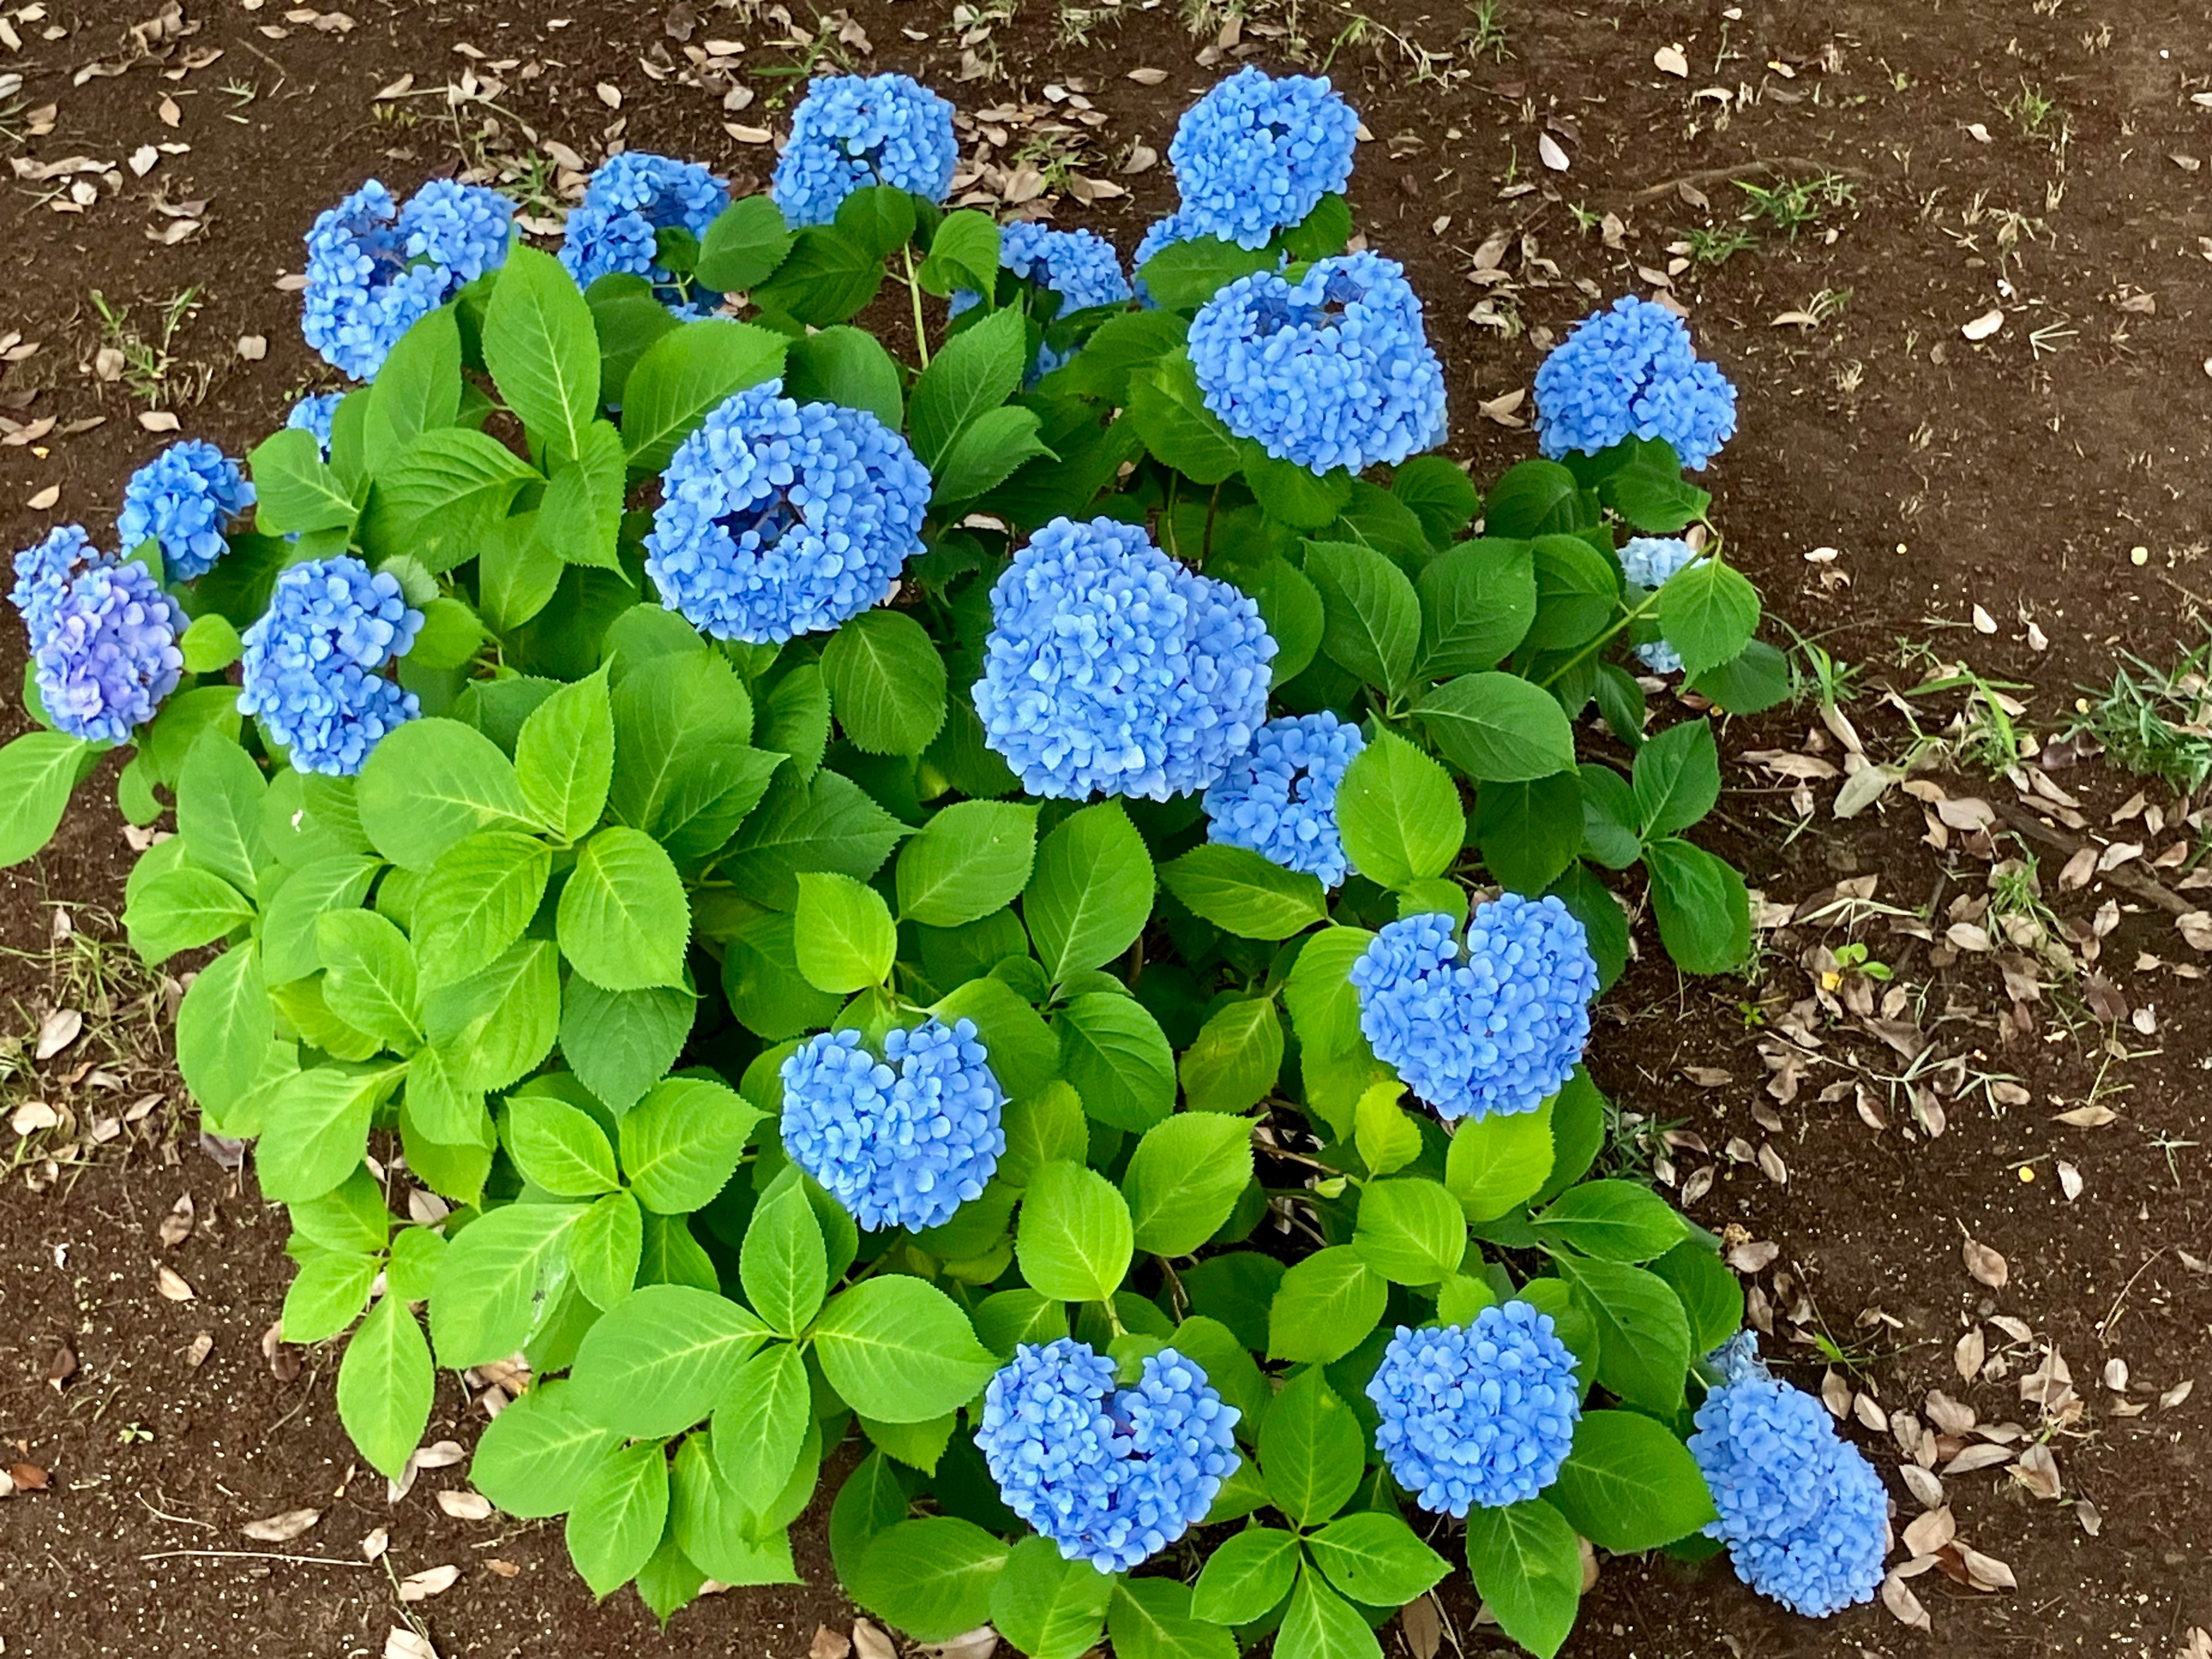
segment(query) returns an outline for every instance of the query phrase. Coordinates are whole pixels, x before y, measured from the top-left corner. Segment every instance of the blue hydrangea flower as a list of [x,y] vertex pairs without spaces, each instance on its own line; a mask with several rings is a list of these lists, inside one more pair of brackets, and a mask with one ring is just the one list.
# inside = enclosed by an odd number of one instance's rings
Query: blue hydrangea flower
[[1358,471],[1378,462],[1397,463],[1443,441],[1445,393],[1441,364],[1426,340],[1420,303],[1397,263],[1365,252],[1316,261],[1296,284],[1273,271],[1254,273],[1227,285],[1199,311],[1188,332],[1188,349],[1206,405],[1236,434],[1258,441],[1270,455],[1322,474],[1340,466]]
[[[1000,234],[1000,267],[1060,296],[1059,317],[1099,307],[1125,305],[1133,294],[1113,245],[1090,230],[1059,230],[1032,222],[1006,226]],[[1029,375],[1031,383],[1066,362],[1068,356],[1042,342]],[[961,289],[950,298],[949,314],[956,318],[979,302],[977,294]]]
[[780,380],[742,390],[717,407],[677,451],[663,477],[663,500],[644,542],[647,568],[667,607],[714,638],[762,644],[830,629],[884,598],[909,555],[916,551],[933,483],[905,440],[868,412],[825,403],[800,404],[782,396]]
[[1510,893],[1476,908],[1468,923],[1464,960],[1449,915],[1420,914],[1386,925],[1350,970],[1359,1000],[1361,1028],[1376,1055],[1444,1120],[1532,1111],[1567,1081],[1582,1054],[1589,1032],[1589,1004],[1597,988],[1597,970],[1582,925],[1555,896],[1533,900]]
[[943,1224],[966,1201],[981,1194],[1006,1146],[1001,1120],[1006,1099],[973,1022],[963,1018],[949,1027],[933,1018],[914,1030],[894,1029],[884,1036],[883,1061],[860,1046],[861,1033],[850,1029],[817,1034],[782,1061],[782,1139],[788,1154],[836,1198],[865,1230],[903,1226],[920,1231]]
[[87,570],[116,562],[95,546],[82,526],[73,524],[58,526],[39,543],[16,552],[13,566],[16,579],[9,598],[22,616],[33,649],[48,631],[69,583]]
[[1182,204],[1178,216],[1195,234],[1215,234],[1249,248],[1263,247],[1277,230],[1302,222],[1326,195],[1343,190],[1352,172],[1359,118],[1324,77],[1273,77],[1249,65],[1219,82],[1182,114],[1168,152]]
[[1170,213],[1152,222],[1139,241],[1132,261],[1132,270],[1139,273],[1133,279],[1133,289],[1137,302],[1146,309],[1157,306],[1140,275],[1145,264],[1169,246],[1190,240],[1206,234],[1195,227],[1183,213]]
[[210,442],[191,439],[173,444],[132,474],[126,485],[117,533],[126,552],[152,537],[159,542],[167,574],[173,580],[190,580],[207,572],[228,549],[227,534],[234,521],[256,501],[256,492],[236,463]]
[[180,682],[184,660],[177,642],[187,623],[182,612],[142,564],[94,565],[68,581],[56,603],[33,653],[39,696],[55,729],[88,741],[121,744],[153,716],[161,702]]
[[1720,1518],[1705,1527],[1707,1535],[1726,1540],[1738,1576],[1756,1590],[1807,1616],[1822,1617],[1871,1599],[1881,1583],[1888,1545],[1887,1498],[1879,1476],[1861,1451],[1838,1437],[1831,1417],[1816,1399],[1772,1377],[1757,1358],[1756,1337],[1746,1331],[1715,1356],[1724,1376],[1696,1412],[1697,1430],[1687,1443],[1708,1483]]
[[258,717],[298,771],[353,776],[384,734],[419,714],[418,699],[381,674],[385,665],[410,651],[424,621],[422,613],[409,607],[397,580],[349,555],[292,564],[277,575],[269,609],[243,635],[241,713]]
[[1309,716],[1276,718],[1261,727],[1253,749],[1236,760],[1204,795],[1210,842],[1253,849],[1289,869],[1317,876],[1328,889],[1340,885],[1350,870],[1336,816],[1336,792],[1346,768],[1365,744],[1359,728],[1326,711]]
[[415,322],[506,258],[514,210],[508,200],[489,189],[435,179],[400,206],[380,182],[373,179],[317,218],[308,234],[302,336],[332,365],[355,380],[372,380],[391,349]]
[[[1697,556],[1688,544],[1680,538],[1637,538],[1627,542],[1619,552],[1624,574],[1629,581],[1654,592]],[[1650,671],[1662,674],[1679,672],[1684,666],[1680,653],[1662,637],[1636,647],[1638,655]]]
[[703,165],[641,152],[626,152],[609,158],[592,175],[583,200],[568,216],[560,258],[580,289],[609,274],[627,273],[647,279],[664,302],[690,315],[696,299],[683,279],[659,262],[657,233],[678,228],[698,239],[729,204],[728,186]]
[[1534,380],[1540,449],[1553,459],[1573,453],[1595,454],[1631,436],[1668,441],[1686,466],[1700,471],[1735,431],[1735,391],[1714,365],[1696,359],[1687,326],[1663,306],[1630,295],[1586,319],[1544,358]]
[[1101,517],[1084,524],[1059,518],[1038,530],[994,585],[982,679],[972,690],[988,746],[1006,759],[1031,795],[1080,799],[1094,793],[1164,799],[1211,786],[1249,745],[1265,719],[1270,664],[1277,651],[1253,600],[1227,583],[1197,574],[1159,550],[1140,528]]
[[322,458],[326,462],[330,458],[335,414],[343,394],[337,392],[307,395],[297,401],[288,413],[285,422],[286,428],[309,431],[317,440]]
[[815,78],[794,114],[790,138],[771,176],[770,197],[793,228],[830,223],[844,198],[862,187],[883,183],[940,203],[949,191],[957,159],[951,104],[902,73],[872,76],[842,76]]
[[1426,1510],[1464,1518],[1471,1506],[1502,1507],[1534,1497],[1553,1483],[1570,1450],[1581,1410],[1574,1356],[1554,1334],[1553,1319],[1525,1301],[1513,1300],[1482,1310],[1472,1324],[1417,1329],[1399,1326],[1365,1391],[1382,1417],[1376,1441],[1397,1482]]
[[1087,1561],[1103,1574],[1130,1571],[1172,1543],[1208,1512],[1221,1486],[1241,1461],[1231,1435],[1241,1412],[1224,1403],[1201,1367],[1168,1347],[1146,1358],[1133,1386],[1116,1391],[1115,1365],[1085,1343],[1064,1337],[1046,1345],[1023,1344],[987,1386],[981,1424],[975,1437],[1006,1505],[1072,1560]]

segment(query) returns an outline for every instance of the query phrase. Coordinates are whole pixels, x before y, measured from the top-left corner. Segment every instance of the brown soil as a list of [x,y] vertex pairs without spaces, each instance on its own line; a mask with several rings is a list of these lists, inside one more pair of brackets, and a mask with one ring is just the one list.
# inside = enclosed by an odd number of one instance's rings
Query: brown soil
[[[1904,686],[1900,639],[2032,685],[2028,723],[2048,733],[2121,649],[2158,660],[2198,640],[2212,428],[2203,156],[2212,150],[2212,38],[2180,0],[1543,7],[1503,0],[1504,61],[1471,51],[1469,11],[1381,3],[1329,64],[1370,127],[1352,194],[1374,245],[1410,264],[1456,394],[1454,447],[1488,476],[1534,447],[1475,408],[1528,384],[1548,331],[1669,264],[1668,245],[1741,210],[1735,179],[1839,174],[1853,194],[1811,224],[1674,275],[1703,342],[1741,390],[1741,436],[1710,475],[1720,520],[1779,617]],[[1795,1381],[1817,1387],[1825,1361],[1790,1332],[1827,1334],[1876,1422],[1942,1388],[1989,1420],[2039,1426],[2017,1384],[2041,1354],[1985,1327],[2004,1371],[1962,1383],[1951,1352],[1970,1322],[2015,1316],[2063,1354],[2087,1413],[2051,1437],[2064,1497],[2039,1500],[1998,1467],[1945,1480],[1961,1537],[2017,1574],[2017,1592],[1980,1594],[1932,1569],[1911,1581],[1934,1622],[1923,1635],[1875,1606],[1817,1626],[1779,1613],[1716,1565],[1606,1562],[1570,1652],[1583,1656],[2171,1653],[2212,1616],[2203,1447],[2212,1382],[2170,1407],[2159,1397],[2206,1368],[2211,1048],[2200,982],[2156,963],[2191,958],[2165,913],[2103,883],[2060,896],[2047,854],[2045,888],[2069,920],[2121,902],[2097,964],[2153,1030],[2100,1024],[2075,983],[2055,987],[2007,1042],[2010,999],[1988,957],[1939,952],[1878,921],[1860,929],[1941,1058],[2018,1079],[2027,1104],[1950,1088],[1938,1139],[1880,1079],[1907,1062],[1866,1020],[1810,1017],[1826,1046],[1793,1100],[1771,1100],[1757,1045],[1811,988],[1799,954],[1844,931],[1778,935],[1750,981],[1680,983],[1652,950],[1610,1000],[1593,1063],[1624,1110],[1702,1139],[1673,1152],[1677,1181],[1712,1163],[1720,1176],[1690,1212],[1781,1249],[1759,1280]],[[718,1596],[683,1614],[665,1644],[629,1595],[597,1608],[566,1565],[557,1528],[449,1520],[428,1496],[462,1471],[432,1472],[398,1505],[353,1461],[331,1408],[331,1353],[262,1353],[288,1278],[279,1217],[196,1150],[190,1130],[113,1143],[44,1192],[15,1177],[0,1201],[0,1460],[46,1470],[52,1484],[0,1504],[9,1649],[46,1655],[374,1654],[401,1615],[392,1579],[450,1562],[461,1580],[414,1613],[447,1656],[740,1652],[794,1659],[840,1607],[817,1534],[801,1547],[807,1589]],[[739,75],[761,97],[742,114],[682,77],[684,38],[744,40],[748,70],[797,63],[777,22],[705,4],[356,0],[350,32],[322,32],[275,0],[193,0],[190,33],[116,76],[73,77],[133,52],[118,0],[51,0],[0,67],[25,79],[5,132],[52,101],[54,131],[9,146],[14,157],[93,156],[125,170],[82,215],[42,204],[66,179],[13,187],[1,326],[41,347],[0,378],[0,415],[105,425],[0,447],[0,544],[18,546],[69,517],[106,531],[128,470],[168,440],[140,429],[127,389],[93,379],[96,287],[146,325],[188,284],[204,304],[176,338],[167,398],[207,377],[182,426],[240,451],[325,373],[297,341],[297,299],[276,289],[313,213],[374,172],[403,186],[458,164],[456,138],[499,121],[494,150],[528,149],[520,125],[596,160],[609,137],[758,175],[769,154],[726,137],[724,118],[774,126],[784,79]],[[1165,170],[1110,171],[1132,143],[1164,151],[1176,112],[1218,71],[1170,8],[1121,10],[1074,44],[1042,0],[967,46],[1004,74],[956,85],[963,52],[947,0],[856,7],[878,66],[920,74],[970,111],[1078,88],[1106,115],[1090,170],[1131,196],[1058,211],[1129,245],[1171,192]],[[1721,839],[1773,902],[1796,903],[1858,874],[1907,911],[1984,890],[1988,848],[1926,844],[1918,806],[1893,793],[1879,815],[1801,826],[1769,773],[1732,764]],[[0,878],[0,944],[40,949],[53,901],[117,906],[129,850],[96,784],[47,855]],[[1229,53],[1291,68],[1291,19],[1325,56],[1352,13],[1264,0]],[[495,112],[435,96],[370,101],[404,73],[432,90],[468,69],[503,81]],[[1804,710],[1735,725],[1730,750],[1808,747]],[[2057,775],[2096,826],[2134,783],[2083,766]],[[313,1532],[281,1547],[245,1540],[244,1522],[302,1506],[327,1511]],[[1902,720],[1863,697],[1849,710],[1878,755],[1902,752]],[[158,246],[160,192],[209,204],[196,235]],[[2008,1259],[2007,1288],[1986,1289],[1961,1264],[1968,1236]],[[1496,1648],[1462,1589],[1446,1597],[1464,1651]],[[1825,1085],[1856,1079],[1888,1109],[1880,1133]],[[33,1023],[48,994],[33,967],[9,963],[5,981]],[[187,1190],[199,1229],[172,1252],[154,1230]],[[1778,1156],[1787,1183],[1722,1152],[1732,1137]],[[471,1408],[449,1391],[431,1434],[470,1437]],[[2093,1097],[2119,1115],[2100,1129],[2053,1121]],[[162,142],[190,144],[137,178],[123,158]],[[362,1563],[357,1540],[387,1526],[392,1570]],[[1893,1472],[1897,1439],[1862,1425],[1848,1431]],[[1540,125],[1571,158],[1564,174],[1537,165]],[[191,1282],[191,1302],[157,1293],[157,1260]],[[0,684],[20,672],[19,637],[0,628]],[[1978,344],[1960,328],[1995,305],[2004,328]],[[1480,281],[1475,252],[1498,230],[1514,234]],[[1412,47],[1458,54],[1425,82]],[[2069,1203],[2055,1171],[2063,1158],[2087,1181]],[[58,1389],[45,1380],[64,1346],[78,1368]],[[1653,67],[1668,45],[1683,49],[1686,79]],[[1893,1474],[1899,1530],[1921,1507]],[[2111,1358],[2130,1370],[2124,1396],[2102,1385]]]

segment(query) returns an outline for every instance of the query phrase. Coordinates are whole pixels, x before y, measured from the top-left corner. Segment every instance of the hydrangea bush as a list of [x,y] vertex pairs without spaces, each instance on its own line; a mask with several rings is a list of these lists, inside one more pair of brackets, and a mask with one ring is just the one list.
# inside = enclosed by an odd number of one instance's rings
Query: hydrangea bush
[[[1504,1630],[1548,1656],[1574,1622],[1581,1549],[1731,1551],[1759,1584],[1817,1612],[1863,1589],[1871,1488],[1809,1414],[1697,1365],[1739,1329],[1743,1301],[1711,1238],[1635,1182],[1593,1177],[1607,1110],[1583,1064],[1592,1000],[1623,970],[1637,910],[1684,970],[1728,970],[1749,940],[1742,879],[1688,837],[1720,787],[1706,707],[1753,709],[1781,695],[1780,663],[1671,441],[1717,441],[1711,373],[1679,349],[1614,349],[1613,314],[1561,347],[1539,382],[1547,449],[1481,489],[1444,456],[1443,376],[1399,267],[1347,245],[1351,112],[1325,84],[1241,74],[1190,112],[1173,147],[1184,219],[1128,273],[1105,240],[948,210],[950,106],[898,76],[817,82],[766,196],[722,204],[712,172],[654,157],[610,161],[556,256],[511,238],[504,202],[449,184],[397,201],[374,182],[314,222],[307,334],[361,385],[303,403],[237,467],[193,446],[135,479],[116,547],[68,526],[16,558],[36,730],[0,751],[0,860],[31,856],[110,749],[124,812],[169,825],[131,874],[125,922],[149,962],[198,963],[178,1017],[178,1060],[211,1131],[254,1139],[260,1188],[292,1217],[289,1340],[344,1342],[337,1407],[367,1462],[396,1474],[427,1431],[440,1376],[522,1358],[529,1384],[483,1431],[472,1480],[514,1516],[562,1516],[583,1578],[672,1614],[704,1584],[791,1581],[789,1527],[835,1468],[830,1547],[849,1594],[923,1643],[989,1622],[1024,1654],[1074,1659],[1108,1635],[1125,1659],[1376,1655],[1376,1627],[1464,1559]],[[1635,653],[1685,688],[1655,732]],[[1774,1495],[1802,1468],[1834,1489],[1817,1514]],[[1677,538],[1680,556],[1624,558],[1623,536]]]

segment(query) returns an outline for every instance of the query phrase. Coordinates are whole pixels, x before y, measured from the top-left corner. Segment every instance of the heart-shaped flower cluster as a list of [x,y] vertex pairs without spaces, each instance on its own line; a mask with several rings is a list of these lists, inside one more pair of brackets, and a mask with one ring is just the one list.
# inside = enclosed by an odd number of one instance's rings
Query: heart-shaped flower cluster
[[1668,441],[1686,468],[1701,471],[1735,431],[1735,393],[1717,367],[1696,358],[1687,325],[1662,305],[1628,295],[1583,320],[1546,356],[1534,379],[1540,449],[1552,459],[1571,453],[1597,454],[1631,436]]
[[380,182],[373,179],[317,217],[308,234],[302,331],[306,342],[341,372],[358,380],[373,380],[388,353],[413,324],[507,258],[514,205],[490,188],[434,179],[402,205]]
[[1360,1026],[1376,1055],[1395,1070],[1412,1091],[1448,1120],[1533,1111],[1565,1083],[1580,1059],[1589,1032],[1588,1005],[1597,988],[1597,969],[1581,924],[1555,896],[1532,900],[1510,893],[1476,908],[1468,925],[1464,959],[1449,916],[1430,913],[1405,918],[1384,927],[1350,970],[1360,1001]]
[[33,641],[37,692],[55,729],[88,742],[127,743],[134,729],[150,720],[162,701],[180,682],[184,659],[178,643],[186,626],[185,615],[142,564],[94,565],[69,580],[47,616],[45,631]]
[[814,78],[793,116],[790,137],[771,178],[770,196],[791,226],[828,225],[846,198],[862,187],[884,184],[940,203],[947,194],[958,158],[951,104],[906,75],[886,73],[871,76],[840,76]]
[[1206,1514],[1224,1480],[1241,1461],[1231,1435],[1241,1412],[1224,1403],[1200,1366],[1167,1347],[1145,1359],[1137,1382],[1117,1392],[1114,1363],[1082,1342],[1064,1337],[1045,1345],[1024,1344],[989,1382],[976,1441],[1006,1507],[1059,1547],[1065,1559],[1087,1561],[1103,1573],[1127,1571],[1166,1547]]
[[652,284],[661,301],[685,317],[706,316],[715,301],[711,293],[694,298],[680,274],[661,263],[659,237],[661,231],[683,231],[697,242],[729,203],[728,187],[703,164],[630,150],[611,157],[592,174],[583,201],[568,214],[559,258],[581,289],[609,274],[634,274]]
[[973,1022],[963,1018],[949,1027],[932,1018],[915,1030],[894,1029],[884,1037],[883,1061],[860,1046],[861,1032],[850,1029],[817,1034],[784,1060],[780,1072],[784,1096],[781,1133],[788,1154],[836,1199],[865,1230],[902,1226],[920,1231],[946,1222],[963,1202],[980,1195],[1006,1147],[1001,1116],[1006,1099]]

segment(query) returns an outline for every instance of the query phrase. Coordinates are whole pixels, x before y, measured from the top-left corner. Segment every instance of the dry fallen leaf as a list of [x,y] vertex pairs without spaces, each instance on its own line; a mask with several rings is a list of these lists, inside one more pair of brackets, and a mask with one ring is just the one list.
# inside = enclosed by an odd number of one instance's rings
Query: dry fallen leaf
[[160,1294],[166,1299],[176,1302],[192,1301],[195,1293],[188,1282],[168,1267],[156,1265],[157,1287]]
[[173,412],[167,410],[144,410],[138,415],[137,419],[142,428],[150,433],[173,432],[179,429],[180,424],[179,419]]
[[1553,171],[1564,173],[1570,168],[1570,160],[1565,149],[1547,133],[1540,133],[1538,145],[1540,160],[1545,167]]
[[1412,1659],[1435,1659],[1441,1645],[1441,1621],[1435,1602],[1425,1594],[1401,1607],[1399,1615],[1401,1631]]
[[441,1510],[449,1516],[460,1520],[480,1521],[489,1518],[495,1511],[492,1504],[479,1493],[464,1489],[440,1490],[435,1494],[435,1501]]
[[1679,45],[1669,45],[1658,49],[1654,54],[1653,62],[1656,68],[1662,73],[1680,78],[1686,78],[1689,71],[1689,64],[1685,52]]
[[609,83],[602,82],[596,85],[595,93],[599,100],[610,109],[619,109],[623,100],[619,89]]
[[1126,78],[1140,85],[1149,87],[1161,84],[1167,77],[1167,71],[1155,67],[1140,67],[1127,72]]
[[1981,1327],[1978,1323],[1960,1338],[1954,1347],[1954,1365],[1962,1379],[1971,1382],[1979,1374],[1985,1359],[1985,1339]]
[[2001,330],[2005,319],[2002,311],[1995,307],[1961,325],[1960,332],[1968,341],[1978,342],[1991,337]]
[[76,1040],[83,1027],[83,1016],[78,1009],[64,1007],[52,1011],[40,1023],[34,1056],[40,1061],[46,1060],[67,1048]]
[[2194,1378],[2186,1378],[2161,1393],[2159,1398],[2160,1407],[2171,1409],[2184,1403],[2193,1392]]
[[884,1632],[868,1620],[858,1619],[852,1628],[852,1638],[859,1659],[896,1659],[896,1650]]
[[460,1569],[448,1563],[408,1576],[399,1584],[399,1595],[403,1602],[419,1602],[442,1594],[459,1580]]
[[27,1462],[18,1462],[8,1466],[7,1473],[15,1488],[20,1491],[33,1492],[48,1490],[51,1484],[50,1475],[45,1468]]
[[157,1231],[161,1241],[166,1248],[175,1248],[190,1237],[195,1221],[195,1205],[188,1192],[181,1195],[159,1224]]
[[2015,1589],[2019,1587],[2013,1571],[2007,1564],[1961,1543],[1957,1546],[1958,1553],[1975,1589],[1985,1590]]
[[921,1650],[934,1659],[990,1659],[999,1645],[1000,1638],[993,1626],[987,1624],[961,1633],[943,1643],[921,1644]]
[[1956,1533],[1956,1522],[1952,1510],[1946,1505],[1922,1514],[1906,1526],[1903,1534],[1904,1545],[1910,1553],[1916,1556],[1933,1553],[1952,1540]]
[[1930,1619],[1918,1599],[1901,1578],[1892,1573],[1885,1577],[1881,1588],[1881,1598],[1884,1605],[1898,1620],[1909,1626],[1923,1630],[1932,1630]]
[[196,1334],[184,1352],[187,1368],[198,1369],[211,1352],[215,1341],[210,1333],[202,1332]]
[[248,1523],[240,1529],[246,1536],[255,1540],[270,1543],[284,1543],[295,1540],[313,1528],[321,1518],[322,1511],[313,1508],[301,1508],[273,1515]]
[[265,337],[257,334],[241,336],[236,345],[237,353],[243,361],[258,362],[264,360],[267,353],[267,341]]
[[2002,1290],[2008,1281],[2008,1267],[2004,1255],[1968,1237],[1963,1241],[1962,1254],[1966,1269],[1977,1281],[1992,1289]]
[[440,1659],[435,1649],[427,1638],[411,1630],[396,1626],[389,1630],[383,1651],[383,1659]]
[[823,1624],[818,1625],[810,1645],[808,1659],[847,1659],[852,1651],[852,1643],[846,1636]]
[[2062,1495],[2062,1486],[2055,1457],[2047,1445],[2038,1443],[2027,1448],[2008,1470],[2021,1486],[2038,1498],[2055,1501]]
[[60,499],[60,489],[57,484],[40,490],[28,498],[27,504],[33,511],[46,511],[55,506]]
[[380,1559],[386,1553],[389,1546],[389,1532],[387,1528],[378,1527],[363,1535],[359,1547],[363,1559],[372,1562]]

